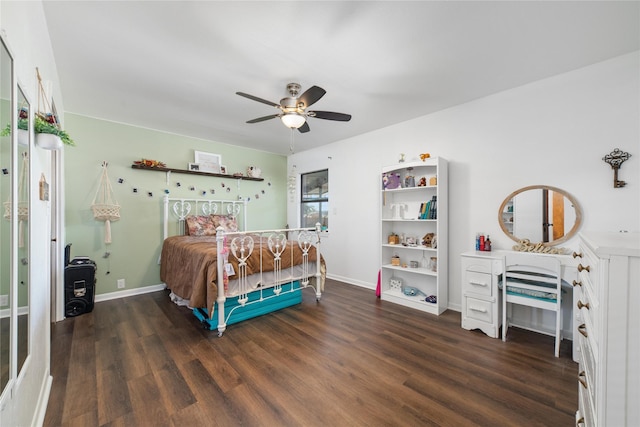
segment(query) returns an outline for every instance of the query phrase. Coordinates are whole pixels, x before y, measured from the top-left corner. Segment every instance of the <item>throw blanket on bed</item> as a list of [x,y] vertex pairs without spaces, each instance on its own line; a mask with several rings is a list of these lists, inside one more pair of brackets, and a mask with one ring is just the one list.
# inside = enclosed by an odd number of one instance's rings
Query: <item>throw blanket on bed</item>
[[[207,308],[211,316],[213,312],[213,306],[218,296],[217,277],[217,244],[215,236],[171,236],[164,240],[161,256],[161,262],[160,275],[161,279],[174,294],[190,301],[189,305],[194,308]],[[260,273],[260,258],[262,254],[262,270],[265,272],[274,270],[274,256],[268,248],[266,238],[254,237],[254,248],[251,256],[247,261],[247,275]],[[281,268],[284,269],[294,265],[302,264],[303,254],[296,241],[287,241],[287,246],[281,256]],[[229,255],[229,261],[232,265],[236,274],[239,270],[238,262],[233,255]],[[316,261],[316,247],[311,247],[308,253],[310,262]],[[322,277],[319,285],[322,289],[324,282],[324,262],[322,258]],[[315,271],[310,271],[310,280],[315,280]],[[228,278],[235,279],[236,275]]]

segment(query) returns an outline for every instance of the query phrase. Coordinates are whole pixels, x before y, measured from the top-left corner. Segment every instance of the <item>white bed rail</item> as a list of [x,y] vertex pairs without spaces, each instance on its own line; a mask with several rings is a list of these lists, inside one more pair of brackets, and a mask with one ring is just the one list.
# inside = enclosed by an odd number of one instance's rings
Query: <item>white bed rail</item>
[[[233,311],[242,307],[280,296],[283,291],[283,284],[290,283],[289,290],[283,292],[292,292],[309,287],[314,289],[317,301],[321,299],[322,288],[321,257],[320,246],[321,226],[318,222],[315,228],[304,228],[248,231],[227,233],[221,226],[216,230],[217,254],[218,295],[216,301],[218,313],[218,335],[222,336],[226,328],[227,322]],[[288,241],[295,242],[301,251],[302,261],[302,274],[297,278],[283,275],[282,258]],[[260,250],[260,280],[261,286],[254,288],[247,283],[247,260],[255,249]],[[232,308],[229,312],[225,312],[225,304],[227,297],[225,286],[225,276],[230,273],[237,276],[239,285],[239,292],[231,298],[237,298],[239,306]],[[263,249],[268,249],[268,254],[273,257],[274,269],[272,279],[263,282]],[[315,261],[315,286],[310,284],[310,265],[311,261]],[[228,261],[232,255],[238,263],[238,271],[229,271],[231,265]],[[249,302],[249,294],[253,292],[259,292],[259,299]],[[316,260],[309,260],[311,247],[315,247]],[[290,268],[293,268],[294,251],[290,250]],[[274,291],[268,297],[263,294],[269,287]],[[293,284],[296,280],[300,282],[300,288],[294,289]]]
[[171,198],[166,195],[163,199],[163,210],[164,214],[163,231],[163,240],[170,236],[169,225],[171,217],[173,216],[181,229],[177,232],[184,234],[185,221],[188,215],[212,215],[216,214],[223,215],[228,215],[240,218],[241,223],[238,224],[242,230],[246,230],[246,202],[243,200],[218,200],[200,199],[178,198]]

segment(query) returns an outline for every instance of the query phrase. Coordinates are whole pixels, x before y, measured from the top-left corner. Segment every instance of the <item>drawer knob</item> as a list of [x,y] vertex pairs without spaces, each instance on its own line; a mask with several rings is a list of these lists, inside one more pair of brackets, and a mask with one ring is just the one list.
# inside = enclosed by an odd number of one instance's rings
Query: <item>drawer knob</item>
[[585,337],[589,337],[588,336],[586,329],[586,325],[584,323],[580,325],[579,325],[577,329],[579,333]]
[[579,264],[577,268],[579,272],[583,272],[581,271],[586,270],[588,272],[590,272],[590,266],[582,266],[582,264]]
[[582,258],[582,253],[577,252],[573,252],[572,254],[573,258]]
[[585,425],[585,421],[584,417],[580,417],[580,418],[576,420],[576,427],[583,426]]
[[573,281],[572,283],[574,287],[577,286],[582,286],[582,283],[578,281],[574,280]]
[[590,309],[589,303],[584,303],[578,299],[577,306],[579,309],[586,308],[587,310]]
[[578,375],[578,381],[586,390],[587,386],[586,377],[585,371],[581,371]]

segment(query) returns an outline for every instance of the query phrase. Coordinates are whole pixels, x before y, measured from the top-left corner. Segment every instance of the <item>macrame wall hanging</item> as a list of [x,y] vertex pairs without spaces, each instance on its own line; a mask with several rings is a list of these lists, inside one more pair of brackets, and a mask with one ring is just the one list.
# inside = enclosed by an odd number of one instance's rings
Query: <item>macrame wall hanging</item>
[[[28,221],[29,215],[29,208],[28,203],[29,197],[26,179],[28,172],[29,162],[27,153],[22,153],[22,162],[19,174],[18,191],[18,248],[24,248],[24,223]],[[5,211],[4,214],[4,218],[11,221],[12,209],[11,194],[8,199],[4,204]]]
[[105,221],[105,243],[107,244],[111,243],[111,222],[116,221],[120,219],[120,206],[115,199],[108,175],[107,171],[108,163],[103,161],[102,168],[102,172],[98,189],[92,203],[91,207],[93,211],[95,220]]

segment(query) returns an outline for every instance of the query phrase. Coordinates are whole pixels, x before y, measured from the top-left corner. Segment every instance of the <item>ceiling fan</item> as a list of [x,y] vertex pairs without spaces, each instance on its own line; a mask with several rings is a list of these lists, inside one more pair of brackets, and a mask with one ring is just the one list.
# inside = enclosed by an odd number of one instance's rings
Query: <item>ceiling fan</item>
[[279,104],[248,94],[241,92],[236,92],[236,94],[252,100],[272,106],[280,110],[278,113],[253,119],[245,123],[256,123],[279,117],[286,126],[292,129],[297,128],[302,134],[310,131],[306,118],[311,117],[328,120],[339,121],[349,121],[352,115],[327,111],[311,111],[306,109],[319,100],[325,95],[326,91],[318,86],[312,86],[299,96],[301,86],[297,83],[289,83],[286,88],[288,96],[280,100]]

